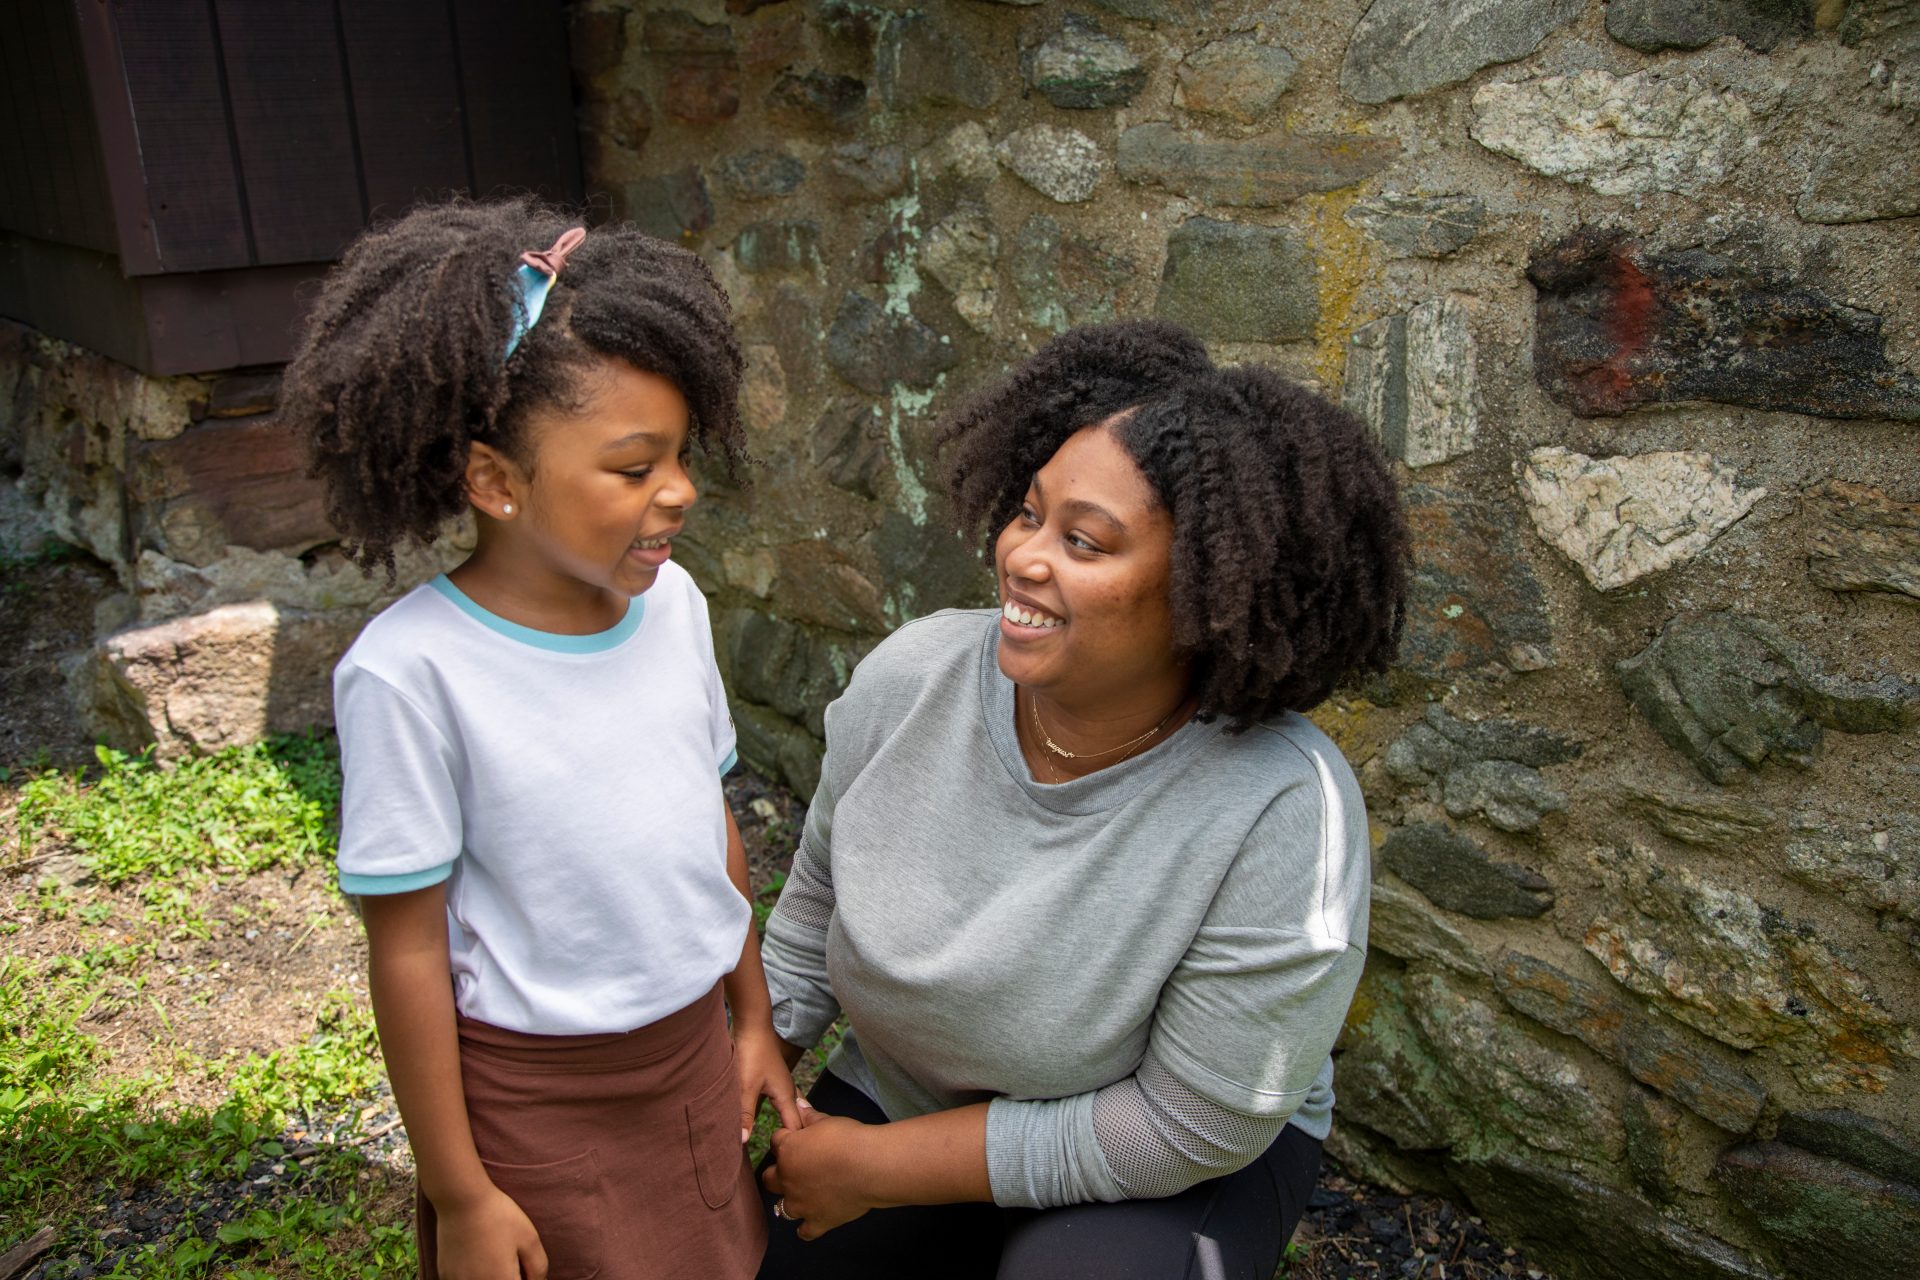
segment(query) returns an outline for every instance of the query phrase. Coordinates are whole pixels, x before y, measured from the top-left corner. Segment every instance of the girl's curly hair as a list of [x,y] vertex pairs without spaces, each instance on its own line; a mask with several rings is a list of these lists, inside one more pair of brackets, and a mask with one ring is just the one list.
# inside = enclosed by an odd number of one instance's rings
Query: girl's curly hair
[[281,416],[309,445],[313,473],[325,481],[328,515],[362,569],[393,568],[395,550],[408,542],[431,543],[445,522],[467,510],[465,470],[471,443],[484,442],[531,466],[528,414],[541,409],[576,410],[588,399],[595,364],[610,357],[673,381],[690,406],[692,442],[734,470],[746,453],[736,400],[742,364],[725,292],[693,253],[625,226],[592,229],[557,276],[541,318],[506,357],[519,294],[513,279],[523,251],[545,249],[579,219],[529,197],[480,202],[463,199],[420,209],[360,237],[324,281],[282,385]]
[[1104,423],[1133,459],[1174,521],[1170,591],[1178,648],[1193,659],[1202,719],[1225,714],[1236,732],[1281,710],[1308,711],[1352,674],[1384,671],[1393,659],[1404,623],[1409,537],[1390,464],[1369,430],[1351,414],[1262,367],[1216,368],[1195,336],[1163,320],[1138,320],[1073,330],[1056,338],[1001,381],[975,394],[942,422],[938,437],[948,456],[950,493],[962,527],[985,534],[989,558],[997,535],[1017,514],[1032,477],[1074,432]]

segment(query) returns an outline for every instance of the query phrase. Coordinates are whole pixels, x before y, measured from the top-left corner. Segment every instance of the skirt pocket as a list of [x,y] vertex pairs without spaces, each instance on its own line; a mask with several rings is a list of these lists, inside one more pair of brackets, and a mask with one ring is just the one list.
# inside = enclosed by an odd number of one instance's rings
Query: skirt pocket
[[603,1249],[601,1215],[603,1189],[597,1151],[592,1149],[575,1156],[548,1164],[518,1165],[481,1161],[493,1183],[517,1203],[528,1216],[539,1235],[549,1263],[548,1280],[591,1280],[601,1271]]
[[739,1105],[737,1095],[737,1080],[730,1054],[728,1067],[714,1082],[684,1105],[694,1170],[703,1201],[709,1208],[720,1209],[730,1202],[738,1189],[745,1153],[739,1138]]

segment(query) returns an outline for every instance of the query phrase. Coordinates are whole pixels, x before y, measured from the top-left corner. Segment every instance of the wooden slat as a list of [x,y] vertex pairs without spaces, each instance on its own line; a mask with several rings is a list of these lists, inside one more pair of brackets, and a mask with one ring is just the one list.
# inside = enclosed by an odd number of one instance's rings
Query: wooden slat
[[570,71],[563,15],[555,0],[463,0],[449,9],[455,13],[457,49],[462,73],[475,187],[478,194],[531,189],[556,200],[578,201],[581,188],[576,131],[571,100]]
[[254,262],[265,265],[334,259],[365,223],[348,98],[333,0],[215,0],[219,41],[254,247]]
[[395,217],[421,199],[439,198],[471,188],[452,30],[447,4],[387,0],[340,0],[339,9],[369,215],[375,220]]
[[[245,266],[251,261],[239,176],[234,165],[217,47],[207,0],[113,0],[112,16],[137,142],[137,156],[158,270],[173,271]],[[107,150],[108,177],[117,203],[127,197],[119,167],[128,160],[110,145]],[[136,253],[126,251],[122,258],[130,272],[150,270]],[[96,110],[114,86],[96,84]],[[120,222],[123,248],[127,247],[128,231],[124,216]]]
[[45,221],[40,215],[31,175],[29,151],[31,133],[27,126],[25,97],[27,81],[26,60],[31,56],[24,23],[25,5],[0,5],[0,110],[5,116],[0,121],[0,227],[34,235],[43,234]]
[[99,141],[88,94],[76,20],[70,6],[59,5],[58,0],[41,0],[50,10],[46,56],[56,88],[56,111],[62,130],[61,162],[75,205],[71,221],[63,217],[60,239],[109,254],[117,249]]

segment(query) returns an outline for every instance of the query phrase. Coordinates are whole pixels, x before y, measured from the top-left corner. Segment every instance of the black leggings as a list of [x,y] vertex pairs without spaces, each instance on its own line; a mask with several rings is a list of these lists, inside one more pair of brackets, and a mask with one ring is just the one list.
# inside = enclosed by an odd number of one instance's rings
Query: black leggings
[[[1235,1174],[1204,1181],[1170,1198],[1083,1204],[1045,1210],[1005,1209],[989,1204],[904,1207],[871,1211],[812,1242],[801,1241],[792,1222],[771,1218],[772,1195],[761,1189],[769,1215],[769,1245],[759,1280],[1060,1280],[1270,1280],[1314,1186],[1320,1164],[1321,1142],[1289,1124],[1264,1154]],[[830,1073],[823,1074],[808,1096],[818,1110],[872,1124],[887,1120],[875,1102]]]

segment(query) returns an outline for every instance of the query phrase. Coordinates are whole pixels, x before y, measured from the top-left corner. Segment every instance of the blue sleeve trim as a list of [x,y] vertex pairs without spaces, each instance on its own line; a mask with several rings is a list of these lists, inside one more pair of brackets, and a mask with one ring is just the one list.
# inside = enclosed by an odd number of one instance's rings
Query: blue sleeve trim
[[719,774],[723,777],[730,773],[736,766],[738,762],[738,754],[737,749],[729,752],[726,758],[719,766]]
[[379,896],[411,892],[441,883],[450,876],[453,866],[452,861],[417,872],[387,875],[371,875],[339,872],[339,886],[342,893],[357,896]]

